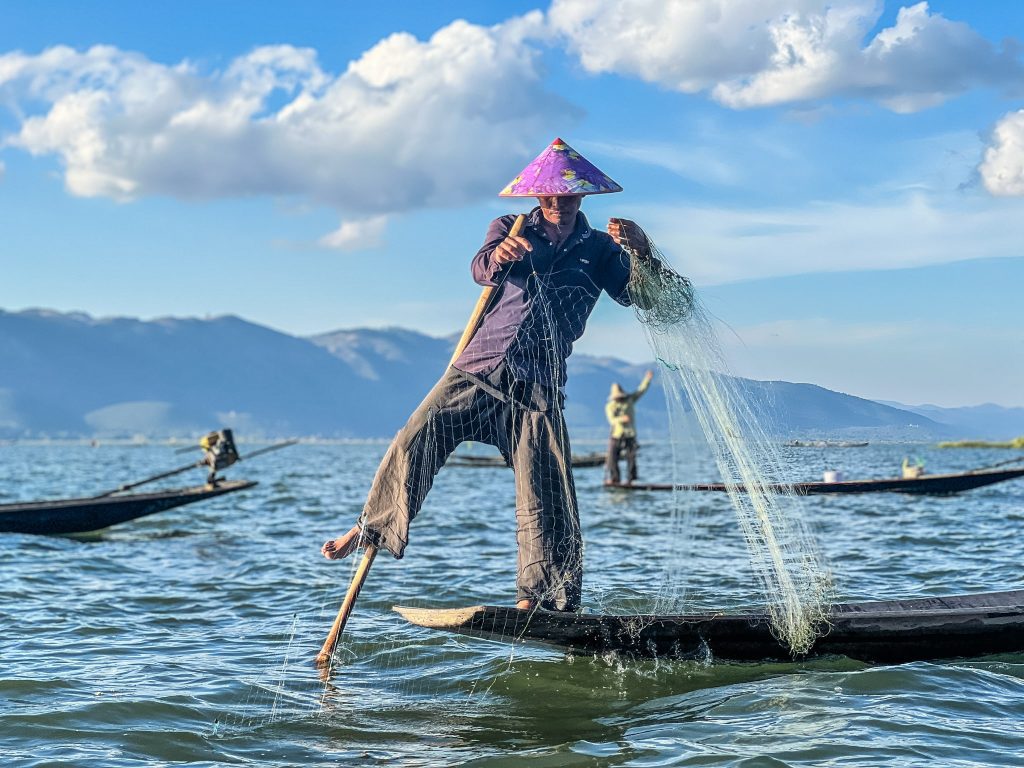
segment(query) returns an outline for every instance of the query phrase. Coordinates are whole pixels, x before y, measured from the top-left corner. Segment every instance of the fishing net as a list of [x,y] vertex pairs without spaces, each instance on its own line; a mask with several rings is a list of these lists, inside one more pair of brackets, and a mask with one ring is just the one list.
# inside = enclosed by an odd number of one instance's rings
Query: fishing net
[[[634,308],[660,368],[668,402],[672,444],[691,440],[695,422],[711,448],[748,549],[774,631],[795,655],[810,647],[826,611],[827,580],[797,498],[776,485],[782,478],[779,457],[758,418],[759,406],[735,379],[727,375],[712,323],[689,282],[674,271],[659,252],[616,252],[620,265],[617,282],[572,249],[552,253],[537,249],[493,279],[497,284],[488,315],[459,360],[460,370],[449,368],[395,437],[376,472],[361,519],[364,537],[382,548],[381,557],[401,557],[419,532],[413,522],[423,508],[436,521],[452,512],[441,502],[427,503],[428,494],[445,464],[460,445],[469,442],[493,445],[513,472],[497,481],[490,475],[470,518],[454,523],[440,554],[415,550],[438,568],[455,569],[454,563],[507,562],[508,583],[476,577],[476,570],[452,575],[449,586],[429,596],[431,605],[508,604],[527,599],[533,610],[578,611],[584,603],[604,609],[616,605],[606,594],[583,594],[584,546],[562,392],[567,378],[566,361],[602,291]],[[637,614],[679,612],[683,605],[687,502],[682,492],[675,501],[673,518],[658,545],[672,551],[663,587],[643,605],[633,604]],[[513,322],[501,322],[503,309],[513,304],[523,309]],[[512,535],[519,558],[512,569]],[[504,510],[514,503],[514,518]],[[509,542],[497,551],[494,542]]]
[[[751,565],[760,583],[773,630],[795,655],[807,651],[814,641],[827,613],[830,584],[800,500],[784,482],[781,458],[765,426],[770,420],[763,412],[768,403],[758,401],[739,379],[729,376],[711,317],[700,302],[690,281],[676,273],[652,244],[650,256],[633,253],[630,287],[637,315],[662,373],[673,439],[685,433],[695,420],[707,440],[746,542]],[[679,609],[684,553],[679,552],[660,596],[659,612],[670,612]],[[674,525],[676,546],[685,539],[686,517],[683,501],[679,498]],[[685,486],[680,484],[678,493],[685,493]]]

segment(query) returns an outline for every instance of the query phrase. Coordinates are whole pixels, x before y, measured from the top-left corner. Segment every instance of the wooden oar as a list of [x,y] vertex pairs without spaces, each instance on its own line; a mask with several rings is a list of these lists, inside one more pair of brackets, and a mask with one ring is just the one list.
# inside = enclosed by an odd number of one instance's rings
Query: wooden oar
[[377,554],[378,548],[372,544],[367,544],[363,558],[355,574],[330,631],[316,659],[316,666],[321,667],[328,666],[336,646],[371,566]]
[[[117,488],[96,495],[90,498],[96,499],[108,497],[150,483],[185,472],[191,469],[207,466],[206,459],[195,462],[135,482],[121,485]],[[292,439],[257,450],[244,456],[239,456],[238,461],[252,458],[256,456],[296,444],[298,440]]]
[[[485,286],[482,291],[471,316],[450,360],[449,367],[453,364],[472,339],[480,324],[496,289],[496,286]],[[520,234],[525,223],[525,214],[519,214],[509,232],[508,237],[514,237]]]
[[[322,668],[329,665],[338,641],[377,553],[377,547],[369,543],[365,549],[365,553],[352,581],[330,631],[316,659],[317,666]],[[495,286],[486,286],[482,291],[474,309],[449,363],[449,368],[455,361],[474,336],[487,309],[495,290]],[[525,223],[525,214],[519,214],[509,232],[509,236],[519,236]]]

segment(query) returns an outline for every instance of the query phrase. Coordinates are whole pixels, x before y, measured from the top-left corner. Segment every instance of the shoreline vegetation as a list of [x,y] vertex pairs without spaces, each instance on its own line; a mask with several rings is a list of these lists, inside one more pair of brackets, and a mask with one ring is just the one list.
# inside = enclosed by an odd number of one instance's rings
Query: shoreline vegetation
[[1012,440],[1006,441],[963,440],[957,441],[947,441],[938,443],[938,448],[988,448],[1009,449],[1024,450],[1024,436],[1020,436]]

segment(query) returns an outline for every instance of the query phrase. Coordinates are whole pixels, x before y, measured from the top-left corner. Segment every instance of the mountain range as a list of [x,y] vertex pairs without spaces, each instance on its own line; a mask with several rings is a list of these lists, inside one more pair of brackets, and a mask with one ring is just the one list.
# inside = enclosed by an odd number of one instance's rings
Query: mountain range
[[[219,426],[228,426],[244,437],[311,436],[360,439],[391,437],[442,373],[458,336],[439,338],[400,328],[339,330],[302,339],[232,316],[203,319],[162,318],[148,321],[39,310],[0,313],[0,438],[162,437],[194,435]],[[1024,433],[1024,409],[995,406],[949,409],[875,402],[809,384],[741,379],[739,383],[756,402],[771,403],[770,421],[776,434],[793,437],[925,440],[956,437],[1005,438]],[[633,364],[614,358],[575,354],[570,358],[565,417],[576,438],[600,438],[607,434],[603,407],[612,381],[633,389],[652,364]],[[667,435],[666,405],[662,388],[655,385],[637,406],[637,420],[646,436]]]

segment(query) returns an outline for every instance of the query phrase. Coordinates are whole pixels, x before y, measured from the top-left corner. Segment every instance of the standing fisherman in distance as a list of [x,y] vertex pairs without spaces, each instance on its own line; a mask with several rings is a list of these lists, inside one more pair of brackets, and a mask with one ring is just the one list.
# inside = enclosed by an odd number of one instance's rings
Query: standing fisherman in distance
[[495,445],[515,471],[518,559],[517,608],[571,611],[579,609],[582,586],[582,541],[570,461],[571,451],[562,409],[566,361],[602,291],[626,307],[635,301],[629,290],[632,258],[652,259],[647,235],[631,220],[610,219],[607,233],[593,229],[579,209],[585,195],[620,192],[622,188],[558,138],[499,194],[505,197],[537,197],[539,205],[526,216],[522,233],[513,232],[514,214],[493,220],[471,266],[475,282],[495,289],[478,330],[394,439],[379,467],[357,526],[321,547],[325,558],[340,559],[366,544],[385,548],[400,560],[408,542],[409,524],[417,515],[434,478],[453,450],[464,440]]
[[637,456],[638,451],[637,434],[635,423],[635,404],[647,390],[653,378],[653,372],[648,370],[636,391],[628,393],[617,383],[612,384],[605,410],[606,416],[611,428],[606,464],[606,483],[616,485],[620,483],[619,459],[625,458],[627,466],[627,484],[631,484],[638,479]]

